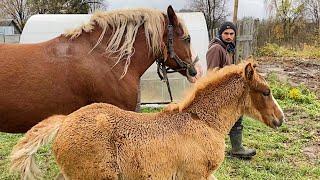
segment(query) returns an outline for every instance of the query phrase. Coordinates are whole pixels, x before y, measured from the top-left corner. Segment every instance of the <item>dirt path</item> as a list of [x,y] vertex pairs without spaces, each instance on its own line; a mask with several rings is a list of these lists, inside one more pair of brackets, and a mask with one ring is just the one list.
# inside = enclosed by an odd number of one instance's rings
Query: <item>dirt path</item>
[[267,73],[274,72],[276,73],[280,80],[287,80],[291,85],[296,86],[300,84],[303,84],[309,88],[316,93],[318,98],[320,99],[320,59],[313,59],[291,58],[275,58],[263,57],[257,59],[263,73]]

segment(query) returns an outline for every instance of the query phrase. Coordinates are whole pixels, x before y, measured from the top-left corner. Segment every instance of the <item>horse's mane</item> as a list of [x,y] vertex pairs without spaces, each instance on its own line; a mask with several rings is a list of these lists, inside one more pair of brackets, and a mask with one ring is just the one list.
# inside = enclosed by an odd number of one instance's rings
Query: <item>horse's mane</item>
[[171,104],[167,105],[164,109],[164,112],[174,112],[178,111],[181,112],[181,111],[189,106],[195,98],[196,94],[201,90],[202,90],[209,85],[215,86],[215,84],[220,83],[220,81],[224,79],[226,76],[234,74],[243,74],[244,72],[244,67],[249,63],[254,63],[254,61],[250,60],[251,61],[244,62],[237,65],[233,65],[224,66],[226,67],[220,69],[216,68],[207,72],[206,76],[205,76],[198,80],[192,88],[187,91],[185,98],[183,98],[184,100],[176,104]]
[[[126,60],[126,64],[121,78],[125,75],[130,64],[130,60],[135,51],[134,47],[133,47],[139,27],[143,26],[145,30],[146,43],[148,44],[149,51],[156,55],[162,52],[163,46],[161,43],[165,29],[166,16],[159,10],[153,9],[138,8],[136,9],[128,9],[114,10],[106,12],[98,12],[93,14],[89,23],[84,25],[80,27],[67,32],[64,35],[73,39],[78,37],[84,32],[91,32],[95,27],[97,25],[102,28],[102,32],[96,44],[90,52],[97,46],[100,44],[106,32],[110,29],[112,29],[113,33],[108,42],[106,50],[106,53],[113,55],[117,57],[117,61],[115,65],[122,59]],[[185,35],[188,33],[187,28],[183,22],[179,17],[179,21],[184,31]]]

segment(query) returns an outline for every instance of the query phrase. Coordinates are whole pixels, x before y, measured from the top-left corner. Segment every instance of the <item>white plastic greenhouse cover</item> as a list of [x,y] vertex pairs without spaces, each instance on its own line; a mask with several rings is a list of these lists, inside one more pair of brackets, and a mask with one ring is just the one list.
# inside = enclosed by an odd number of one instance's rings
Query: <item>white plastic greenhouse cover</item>
[[[56,37],[68,30],[78,27],[86,23],[90,20],[91,14],[47,14],[45,15],[35,15],[30,17],[27,22],[21,35],[20,43],[25,44],[43,42]],[[205,73],[207,68],[206,61],[206,53],[209,41],[208,37],[208,33],[204,16],[201,12],[193,12],[189,13],[177,13],[185,22],[191,37],[191,43],[194,51],[198,53],[199,59]],[[159,102],[164,102],[169,100],[169,98],[166,86],[159,79],[156,72],[156,66],[154,63],[142,77],[141,88],[141,101],[146,103]],[[177,73],[169,75],[174,101],[180,100],[182,97],[182,90],[191,85],[187,82],[186,78]],[[148,90],[148,88],[153,87],[155,86],[158,88],[152,88],[153,90]],[[154,89],[158,89],[155,92]]]

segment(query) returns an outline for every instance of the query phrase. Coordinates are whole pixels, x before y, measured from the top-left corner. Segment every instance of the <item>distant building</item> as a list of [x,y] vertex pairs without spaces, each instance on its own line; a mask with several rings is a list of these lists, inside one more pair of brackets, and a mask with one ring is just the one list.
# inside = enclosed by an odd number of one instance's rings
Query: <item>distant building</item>
[[0,20],[0,34],[9,35],[21,34],[21,31],[20,30],[14,21],[9,19],[3,19],[5,20]]
[[0,43],[19,43],[21,31],[20,30],[14,21],[9,19],[3,19],[5,20],[0,20]]

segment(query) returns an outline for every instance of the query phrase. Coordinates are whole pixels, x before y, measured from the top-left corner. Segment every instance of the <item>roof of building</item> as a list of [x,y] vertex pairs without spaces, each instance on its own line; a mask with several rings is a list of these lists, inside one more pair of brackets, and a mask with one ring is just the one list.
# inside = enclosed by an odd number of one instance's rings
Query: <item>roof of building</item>
[[9,26],[14,23],[12,19],[4,19],[0,20],[0,26]]
[[13,19],[4,19],[0,20],[0,26],[14,26],[16,29],[17,30],[21,33],[20,29],[17,25]]

